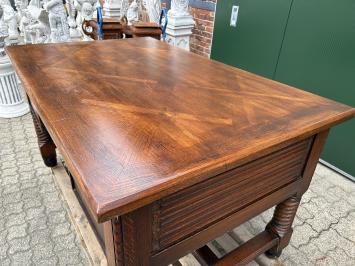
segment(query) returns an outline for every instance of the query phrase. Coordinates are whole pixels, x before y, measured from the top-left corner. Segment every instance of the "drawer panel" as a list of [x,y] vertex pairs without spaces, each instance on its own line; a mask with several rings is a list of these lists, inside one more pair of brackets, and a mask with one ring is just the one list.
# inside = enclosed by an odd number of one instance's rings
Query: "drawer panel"
[[296,180],[301,176],[313,138],[310,138],[296,143],[244,165],[183,190],[164,198],[155,204],[153,213],[153,250],[158,251],[170,246],[222,219],[281,187]]

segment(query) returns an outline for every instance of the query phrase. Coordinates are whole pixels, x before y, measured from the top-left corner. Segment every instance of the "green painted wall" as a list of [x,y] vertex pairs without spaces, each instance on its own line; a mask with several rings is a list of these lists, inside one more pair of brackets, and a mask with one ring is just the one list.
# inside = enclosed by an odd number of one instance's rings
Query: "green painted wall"
[[[290,7],[292,0],[237,0],[227,1],[221,0],[217,2],[215,24],[212,49],[211,58],[270,78],[273,76],[281,46]],[[239,9],[237,27],[230,27],[231,10],[233,5],[239,5]]]
[[[355,103],[355,0],[302,0],[280,1],[236,0],[234,1],[218,1],[214,35],[211,58],[215,59],[241,68],[312,92],[347,104],[354,107]],[[355,121],[352,120],[332,130],[327,144],[321,157],[325,160],[355,177]],[[240,5],[237,28],[231,28],[229,24],[231,8],[233,4]]]

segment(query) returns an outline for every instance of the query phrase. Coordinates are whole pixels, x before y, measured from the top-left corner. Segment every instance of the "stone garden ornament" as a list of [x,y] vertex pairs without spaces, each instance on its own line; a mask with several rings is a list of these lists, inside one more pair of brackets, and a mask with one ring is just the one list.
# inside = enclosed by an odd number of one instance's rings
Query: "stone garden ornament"
[[150,22],[159,23],[159,21],[161,10],[161,0],[145,0],[143,2],[148,13],[149,18]]
[[129,7],[127,11],[127,17],[128,25],[130,25],[134,22],[139,21],[139,8],[136,0],[133,0]]
[[192,33],[192,28],[194,27],[195,23],[192,17],[189,13],[188,9],[189,1],[187,0],[171,0],[171,8],[168,12],[168,22],[166,30],[166,42],[170,44],[184,49],[189,50],[190,37]]
[[19,34],[17,20],[17,15],[12,6],[11,6],[9,1],[3,1],[1,5],[3,10],[3,16],[2,18],[5,24],[7,25],[8,29],[8,43],[12,45],[18,43],[19,41]]
[[83,40],[87,41],[92,40],[92,39],[83,32],[82,25],[84,20],[90,20],[94,18],[95,16],[95,6],[97,1],[95,0],[74,0],[74,6],[77,11],[76,21],[76,25],[77,24],[81,34],[82,34]]
[[65,42],[70,40],[69,31],[69,27],[66,14],[62,0],[48,0],[46,1],[45,1],[43,6],[46,11],[47,9],[48,13],[48,14],[51,32],[51,42]]

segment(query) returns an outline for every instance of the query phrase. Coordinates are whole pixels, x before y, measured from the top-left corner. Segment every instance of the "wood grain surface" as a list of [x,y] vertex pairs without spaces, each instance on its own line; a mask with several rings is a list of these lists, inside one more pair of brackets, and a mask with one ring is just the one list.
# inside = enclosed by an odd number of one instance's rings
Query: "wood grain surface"
[[137,39],[56,44],[13,46],[6,49],[31,100],[54,142],[64,157],[92,212],[100,222],[131,211],[185,188],[282,148],[298,140],[302,140],[354,116],[354,109],[347,106],[190,53],[150,38],[135,38]]

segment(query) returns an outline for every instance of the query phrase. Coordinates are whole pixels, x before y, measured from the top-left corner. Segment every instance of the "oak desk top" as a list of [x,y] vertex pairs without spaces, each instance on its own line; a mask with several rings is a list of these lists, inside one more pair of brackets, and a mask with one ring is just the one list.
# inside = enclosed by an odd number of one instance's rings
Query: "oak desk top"
[[187,52],[150,38],[57,44],[13,46],[6,49],[32,102],[66,161],[73,175],[83,190],[92,211],[100,223],[115,215],[126,213],[176,191],[238,166],[293,142],[304,138],[354,116],[354,109],[344,105]]

